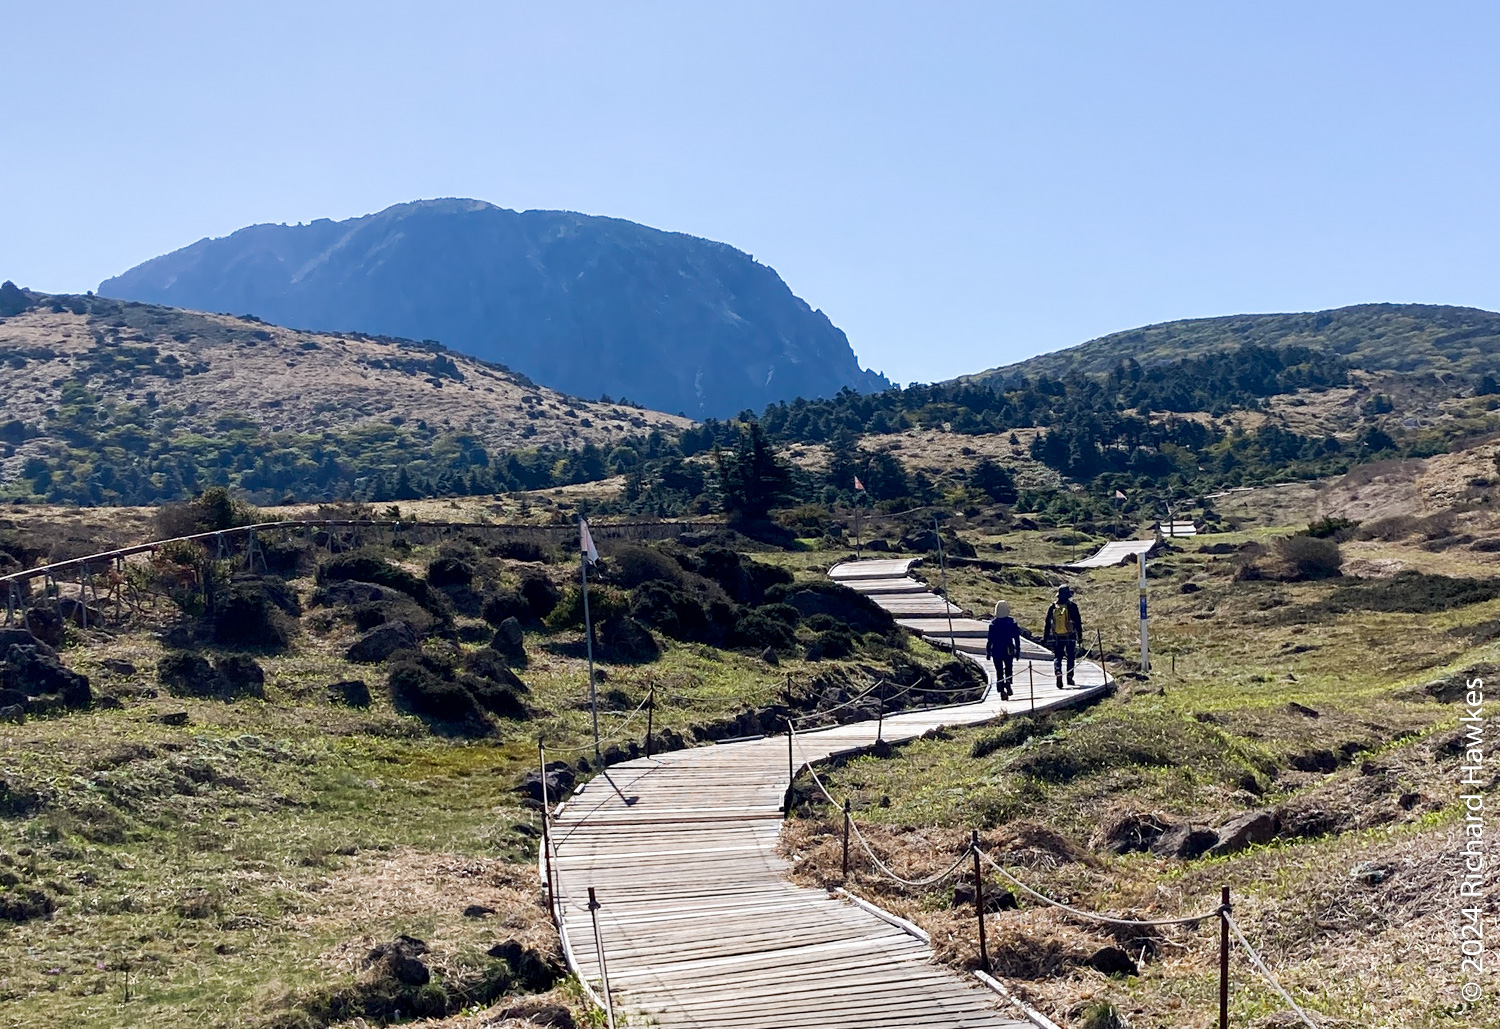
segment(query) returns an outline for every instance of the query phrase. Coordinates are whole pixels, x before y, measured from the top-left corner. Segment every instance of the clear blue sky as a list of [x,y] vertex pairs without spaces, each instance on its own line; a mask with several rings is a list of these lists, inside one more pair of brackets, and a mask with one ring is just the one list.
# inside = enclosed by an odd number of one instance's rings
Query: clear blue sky
[[1494,4],[746,3],[77,4],[0,1],[7,38],[0,66],[0,276],[46,291],[81,291],[141,260],[248,224],[356,216],[411,199],[467,195],[514,208],[559,208],[620,217],[729,242],[776,268],[796,292],[846,330],[861,360],[901,381],[930,380],[981,369],[1134,325],[1188,316],[1317,308],[1384,300],[1500,307],[1499,10]]

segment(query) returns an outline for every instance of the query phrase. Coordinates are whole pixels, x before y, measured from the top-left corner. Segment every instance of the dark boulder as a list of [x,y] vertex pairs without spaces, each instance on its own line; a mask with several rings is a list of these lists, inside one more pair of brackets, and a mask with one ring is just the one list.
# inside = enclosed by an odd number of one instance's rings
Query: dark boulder
[[1106,975],[1121,975],[1136,976],[1139,972],[1136,962],[1123,950],[1117,947],[1103,947],[1090,956],[1087,962],[1089,966]]
[[[566,972],[560,962],[533,949],[524,946],[517,940],[511,939],[493,946],[486,952],[489,957],[504,961],[511,971],[513,977],[524,989],[535,992],[543,992],[550,989]],[[572,1025],[568,1022],[543,1022],[539,1024]],[[535,1016],[528,1015],[528,1020],[535,1022]]]
[[218,659],[216,669],[224,683],[226,693],[224,699],[234,699],[245,697],[264,698],[265,675],[260,665],[251,658],[239,655],[228,655]]
[[32,607],[26,611],[24,617],[25,627],[40,641],[53,648],[59,647],[63,644],[64,630],[64,621],[57,611],[44,607]]
[[1105,848],[1116,854],[1150,851],[1166,832],[1174,828],[1172,823],[1157,814],[1132,812],[1117,819],[1103,828],[1102,837]]
[[648,629],[637,620],[626,615],[606,620],[600,627],[601,658],[618,663],[643,663],[652,661],[660,657],[660,647]]
[[32,814],[42,806],[43,798],[35,789],[0,777],[0,817],[20,817]]
[[891,547],[888,541],[879,538],[871,540],[864,544],[864,549],[874,553],[886,553],[891,551]]
[[[559,761],[547,763],[546,770],[546,793],[548,802],[554,804],[573,788],[576,783],[576,775],[567,763]],[[539,803],[543,800],[542,779],[540,770],[533,770],[526,773],[519,788],[519,792],[532,801]]]
[[1218,830],[1219,841],[1209,852],[1215,856],[1236,853],[1249,847],[1268,843],[1275,837],[1280,826],[1278,813],[1271,809],[1262,809],[1245,813],[1231,820]]
[[184,710],[176,710],[161,713],[151,720],[163,725],[173,727],[182,727],[188,725],[190,721],[188,713]]
[[1219,834],[1212,830],[1184,825],[1166,830],[1150,847],[1151,853],[1160,856],[1176,858],[1180,860],[1193,860],[1209,852],[1219,841]]
[[391,942],[378,945],[369,952],[366,959],[366,967],[377,966],[392,978],[406,986],[421,986],[427,984],[431,977],[429,969],[420,958],[428,953],[429,949],[425,942],[409,936],[401,935]]
[[57,656],[52,646],[44,642],[27,629],[16,627],[0,627],[0,657],[13,645],[23,645],[35,647],[49,656]]
[[394,589],[376,584],[354,580],[346,580],[326,583],[316,590],[313,596],[313,603],[322,606],[346,605],[351,606],[364,603],[390,600],[397,596],[405,596]]
[[11,644],[0,655],[0,681],[6,689],[33,697],[52,695],[59,696],[65,706],[75,709],[87,708],[92,702],[92,693],[88,678],[65,667],[50,648],[44,644],[22,644]]
[[264,672],[254,660],[239,656],[221,657],[217,668],[199,653],[178,650],[164,655],[158,665],[158,681],[171,693],[176,696],[229,701],[246,697],[264,697]]
[[113,658],[106,658],[101,661],[101,665],[112,674],[123,677],[129,677],[137,674],[138,668],[132,663],[124,660]]
[[339,705],[360,708],[368,708],[372,701],[371,695],[367,685],[362,680],[346,680],[330,684],[326,689],[327,696],[330,702]]
[[26,716],[26,705],[14,704],[8,705],[0,705],[0,722],[15,724],[24,724]]
[[158,679],[161,685],[175,696],[204,697],[217,695],[224,687],[210,661],[200,654],[186,651],[176,651],[165,654],[158,664]]
[[531,605],[516,590],[502,589],[487,596],[482,605],[481,616],[487,623],[498,628],[506,621],[512,619],[520,620],[534,617]]
[[427,582],[435,587],[441,588],[471,585],[475,574],[473,566],[462,558],[450,555],[436,557],[429,565],[427,575]]
[[490,644],[493,649],[512,664],[523,665],[528,661],[524,645],[524,637],[521,624],[518,618],[513,615],[501,620],[497,626]]
[[345,655],[348,661],[362,663],[377,663],[385,660],[398,650],[411,650],[417,648],[418,640],[415,630],[407,623],[398,621],[380,624],[359,636],[348,648]]
[[0,891],[0,921],[19,923],[35,919],[49,917],[57,908],[57,902],[51,895],[39,890],[14,888]]
[[1300,754],[1293,755],[1289,759],[1289,763],[1292,768],[1306,772],[1330,773],[1336,770],[1338,766],[1338,759],[1332,751],[1325,748],[1315,748]]

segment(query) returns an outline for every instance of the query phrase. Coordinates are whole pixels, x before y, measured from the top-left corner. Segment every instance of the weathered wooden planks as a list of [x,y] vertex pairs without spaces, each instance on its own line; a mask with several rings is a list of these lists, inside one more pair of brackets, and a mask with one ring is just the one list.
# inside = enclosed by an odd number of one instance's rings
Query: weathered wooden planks
[[[615,765],[580,789],[553,820],[555,903],[577,973],[597,986],[600,974],[587,895],[592,886],[601,905],[597,913],[616,1009],[635,1024],[722,1029],[894,1029],[963,1027],[1017,1029],[1031,1025],[1002,1013],[993,994],[930,962],[927,944],[873,914],[823,891],[795,887],[784,878],[788,863],[777,852],[781,804],[789,783],[787,739],[783,736],[696,748]],[[1030,652],[1017,665],[1017,698],[1002,703],[993,690],[981,703],[889,715],[882,723],[860,722],[797,734],[791,759],[795,767],[871,746],[877,740],[904,741],[943,725],[977,723],[1032,707],[1042,708],[1077,702],[1106,688],[1099,666],[1079,664],[1079,689],[1058,690],[1051,677],[1050,656]],[[910,562],[862,562],[870,568],[840,566],[850,584],[884,581],[872,600],[902,602],[912,594],[889,584]]]

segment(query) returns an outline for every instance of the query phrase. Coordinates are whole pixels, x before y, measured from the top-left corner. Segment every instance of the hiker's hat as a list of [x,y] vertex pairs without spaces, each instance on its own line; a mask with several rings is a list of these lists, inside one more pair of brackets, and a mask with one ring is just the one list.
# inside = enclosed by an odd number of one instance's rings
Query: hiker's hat
[[1064,585],[1058,588],[1057,593],[1058,599],[1065,600],[1071,597],[1073,592],[1070,586]]
[[1010,614],[1010,608],[1008,602],[1001,600],[996,603],[994,607],[994,618],[1008,617]]

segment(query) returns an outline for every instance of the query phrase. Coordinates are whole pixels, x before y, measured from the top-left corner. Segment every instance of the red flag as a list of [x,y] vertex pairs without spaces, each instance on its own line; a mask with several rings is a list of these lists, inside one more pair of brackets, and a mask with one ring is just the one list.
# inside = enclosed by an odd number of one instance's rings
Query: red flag
[[857,491],[865,491],[865,488],[857,474],[854,478],[854,489]]

